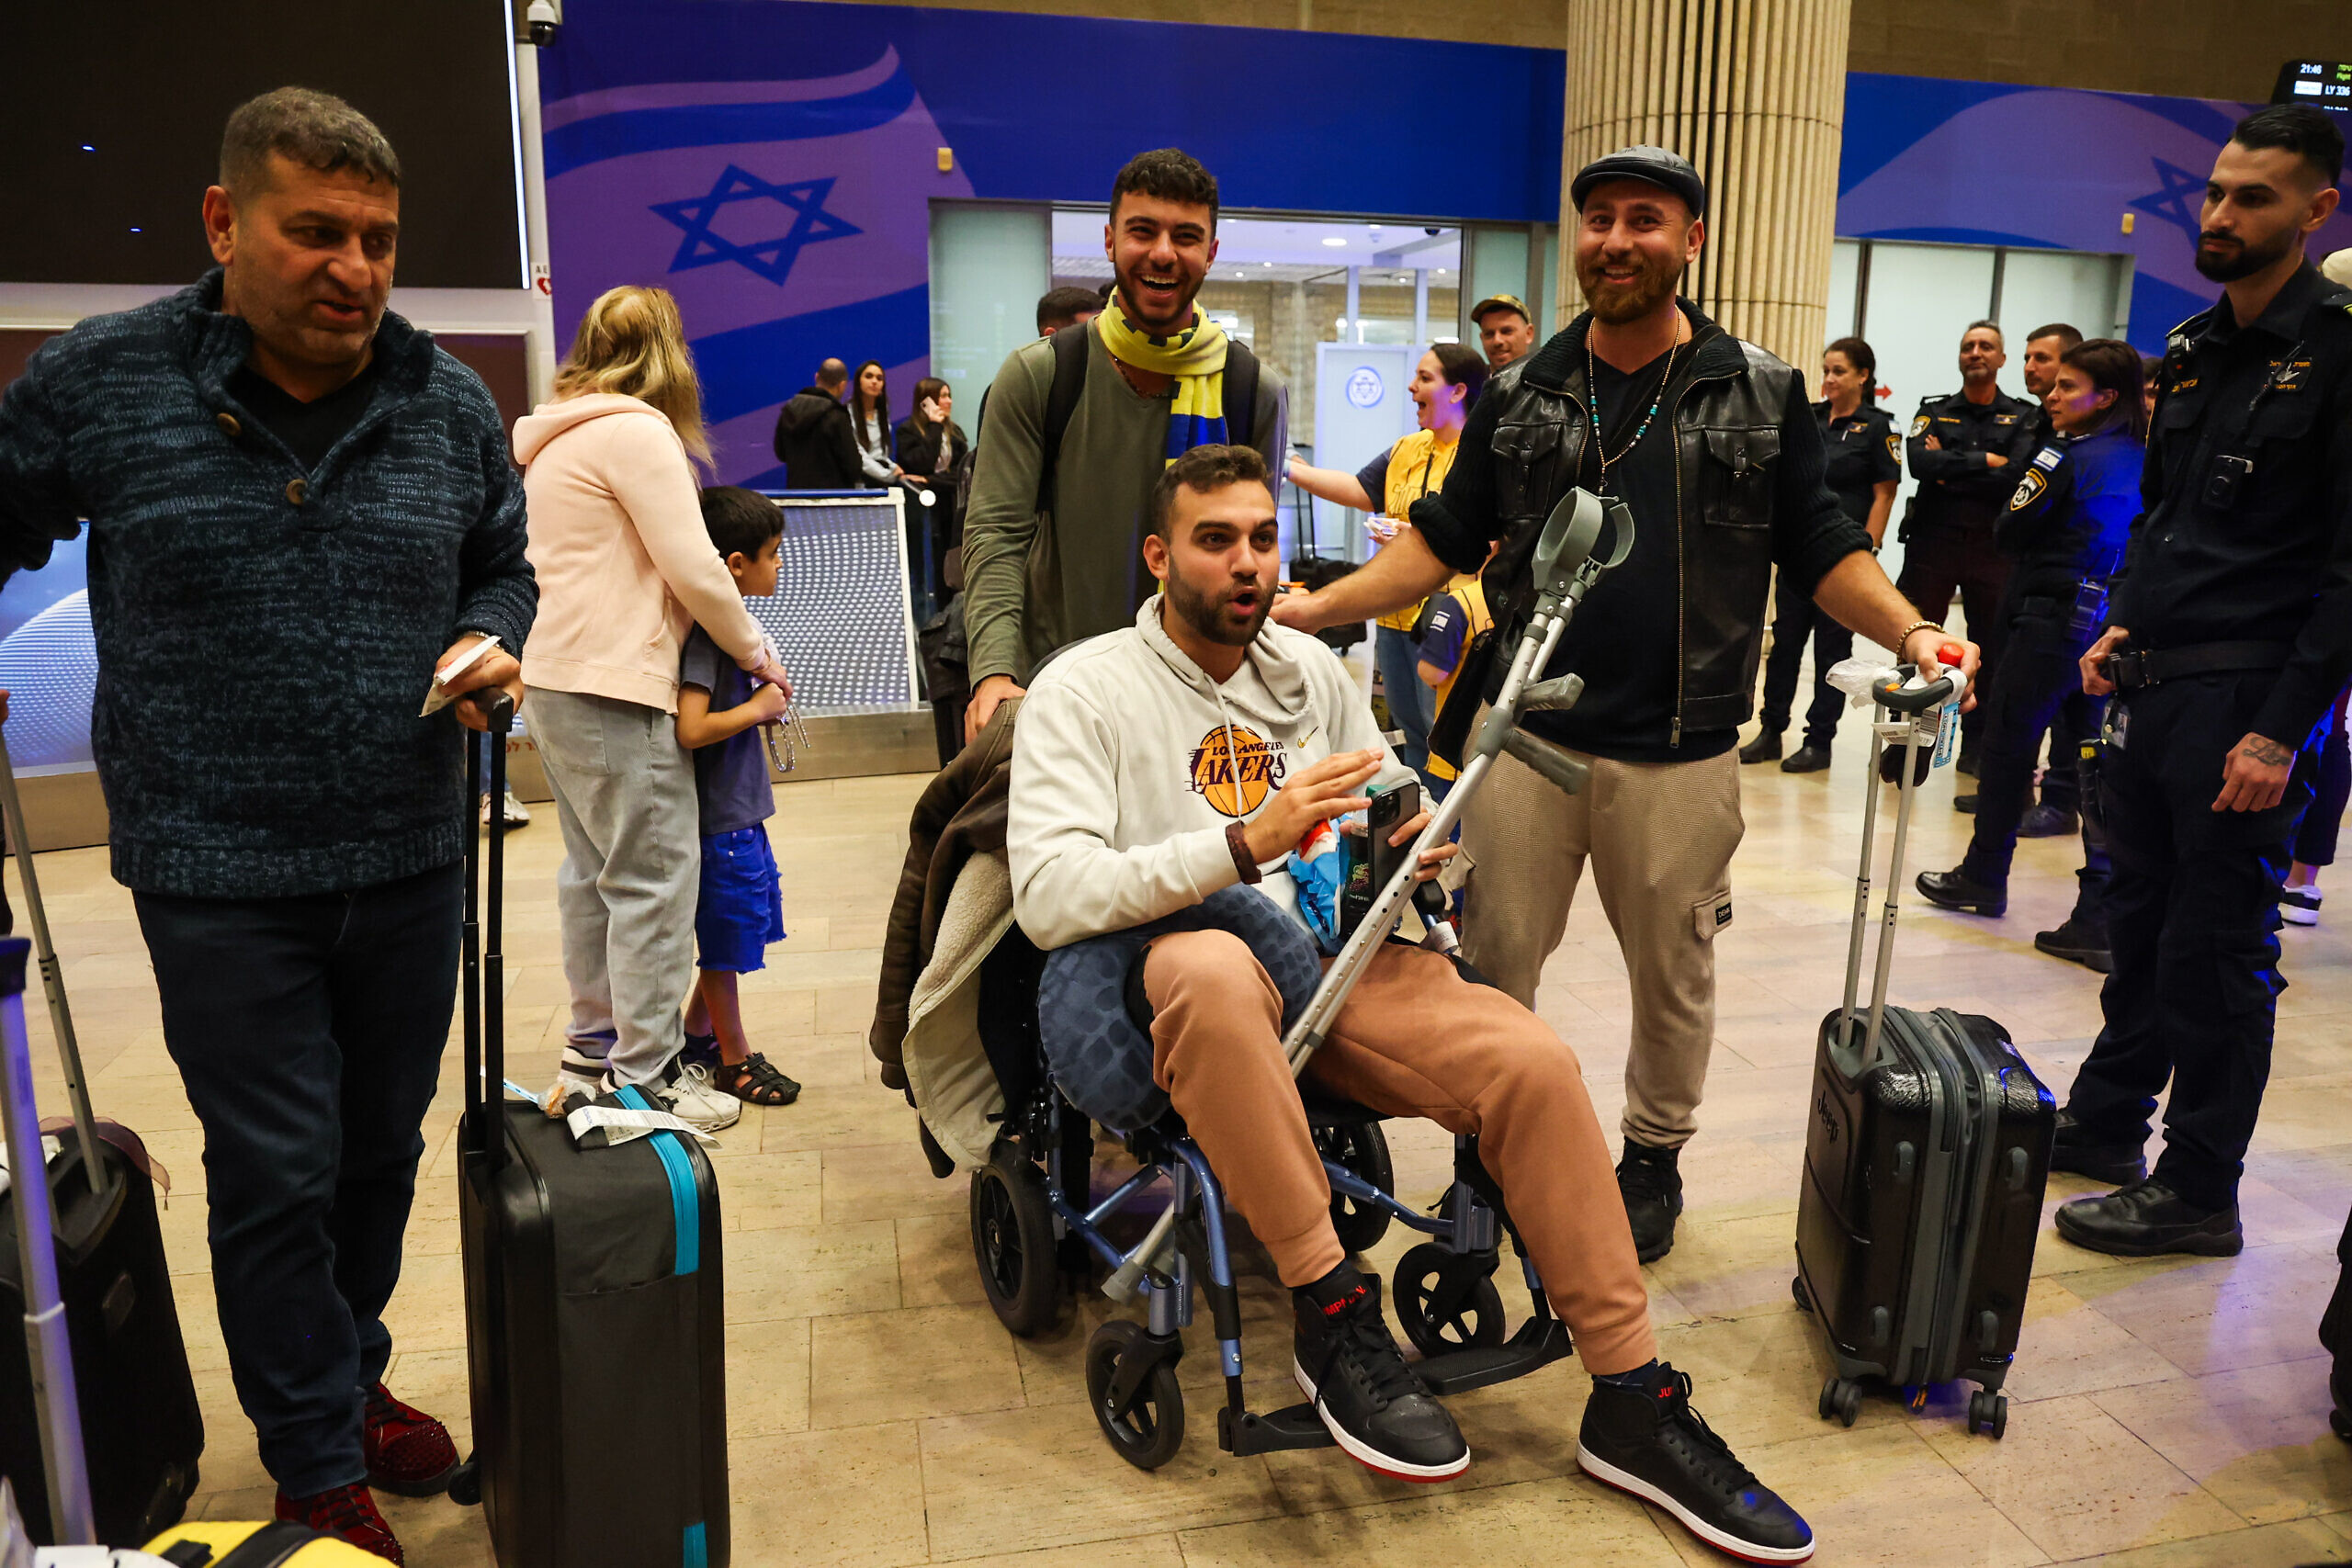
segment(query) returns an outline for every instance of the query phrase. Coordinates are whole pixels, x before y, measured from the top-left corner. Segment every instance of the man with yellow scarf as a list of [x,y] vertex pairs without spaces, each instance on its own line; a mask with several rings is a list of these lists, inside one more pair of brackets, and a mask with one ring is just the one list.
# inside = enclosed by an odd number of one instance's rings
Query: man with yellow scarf
[[[1283,447],[1284,389],[1273,370],[1253,362],[1254,378],[1230,374],[1250,354],[1193,305],[1216,254],[1217,182],[1183,152],[1162,149],[1136,155],[1114,180],[1104,241],[1116,285],[1104,311],[1088,323],[1021,346],[1004,362],[989,389],[962,547],[972,699],[966,715],[966,739],[975,736],[1006,697],[1020,694],[1033,668],[1059,646],[1127,626],[1155,586],[1140,558],[1149,491],[1169,462],[1199,445],[1248,444],[1277,468]],[[1084,378],[1049,469],[1046,449],[1058,339],[1082,331],[1085,340]],[[1253,378],[1247,430],[1228,429],[1227,387]]]

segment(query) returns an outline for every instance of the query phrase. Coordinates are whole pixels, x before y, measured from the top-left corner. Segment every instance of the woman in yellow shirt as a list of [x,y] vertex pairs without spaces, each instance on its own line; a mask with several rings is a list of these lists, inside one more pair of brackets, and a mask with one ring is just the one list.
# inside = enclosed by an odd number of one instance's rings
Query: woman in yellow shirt
[[[1419,428],[1392,445],[1357,473],[1315,468],[1292,457],[1287,476],[1305,492],[1340,505],[1376,514],[1367,530],[1382,545],[1402,529],[1412,501],[1440,489],[1458,450],[1461,431],[1487,375],[1487,362],[1476,350],[1458,344],[1437,344],[1420,358],[1408,390],[1416,405]],[[1430,693],[1418,677],[1415,628],[1423,606],[1418,604],[1379,619],[1375,641],[1375,663],[1392,718],[1405,739],[1396,754],[1430,784],[1425,740],[1433,716]]]

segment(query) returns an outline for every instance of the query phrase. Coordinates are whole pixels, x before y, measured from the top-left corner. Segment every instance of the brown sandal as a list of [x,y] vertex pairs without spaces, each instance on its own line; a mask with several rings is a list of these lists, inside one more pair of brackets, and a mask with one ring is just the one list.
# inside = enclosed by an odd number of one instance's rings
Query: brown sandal
[[714,1070],[714,1087],[749,1104],[768,1107],[787,1105],[797,1100],[802,1086],[778,1070],[761,1053],[752,1053],[742,1063],[722,1064]]

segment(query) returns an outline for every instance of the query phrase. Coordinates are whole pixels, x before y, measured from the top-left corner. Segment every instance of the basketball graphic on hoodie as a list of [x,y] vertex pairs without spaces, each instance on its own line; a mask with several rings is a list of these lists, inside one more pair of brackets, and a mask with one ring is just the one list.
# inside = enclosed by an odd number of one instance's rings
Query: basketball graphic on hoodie
[[[1236,818],[1247,817],[1261,805],[1271,789],[1279,786],[1287,766],[1281,748],[1243,726],[1219,726],[1208,731],[1189,753],[1190,787],[1220,814]],[[1238,749],[1239,768],[1234,766],[1232,752]]]

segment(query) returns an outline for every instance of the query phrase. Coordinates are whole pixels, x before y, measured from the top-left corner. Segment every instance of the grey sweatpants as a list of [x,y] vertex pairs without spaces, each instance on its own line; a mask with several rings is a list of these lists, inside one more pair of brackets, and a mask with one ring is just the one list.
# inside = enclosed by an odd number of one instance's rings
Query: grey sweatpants
[[699,878],[699,817],[692,757],[676,740],[673,717],[660,709],[595,695],[532,688],[527,702],[531,732],[539,748],[568,853],[557,878],[564,966],[571,998],[568,1041],[576,1051],[605,1059],[622,1083],[657,1080],[684,1044],[680,1008],[695,975],[695,920]]

